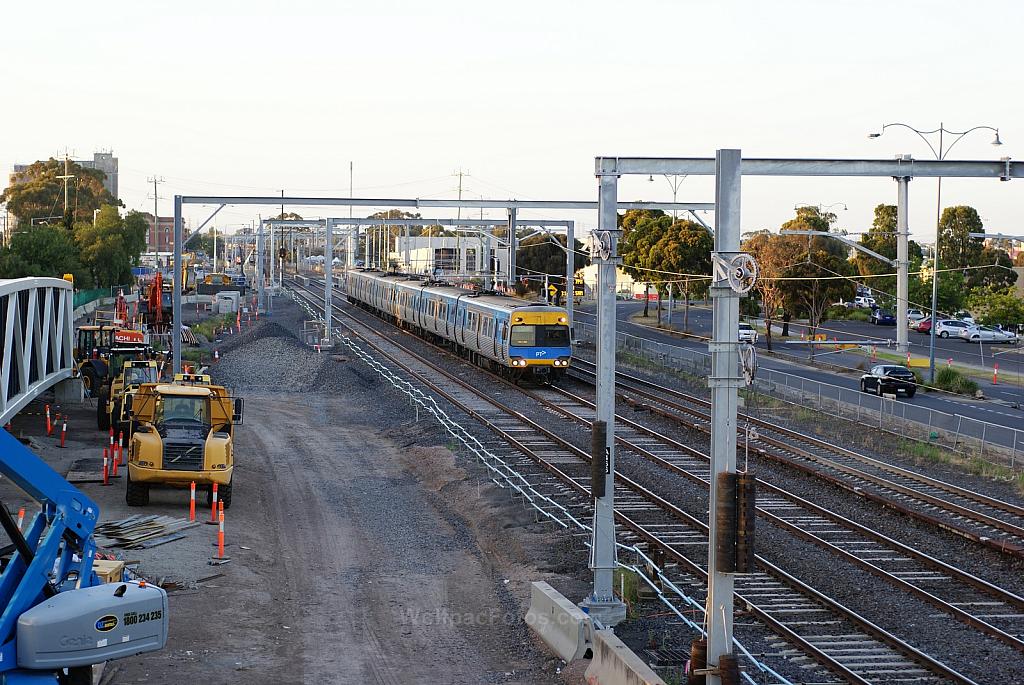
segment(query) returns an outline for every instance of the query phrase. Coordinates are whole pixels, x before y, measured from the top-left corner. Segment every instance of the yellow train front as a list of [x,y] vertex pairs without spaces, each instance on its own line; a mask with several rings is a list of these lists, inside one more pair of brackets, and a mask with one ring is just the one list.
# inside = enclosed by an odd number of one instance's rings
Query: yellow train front
[[516,378],[530,376],[553,379],[563,375],[570,365],[572,353],[566,309],[490,293],[480,293],[452,286],[432,283],[411,277],[371,271],[348,272],[344,287],[349,300],[434,342],[444,343],[482,367]]

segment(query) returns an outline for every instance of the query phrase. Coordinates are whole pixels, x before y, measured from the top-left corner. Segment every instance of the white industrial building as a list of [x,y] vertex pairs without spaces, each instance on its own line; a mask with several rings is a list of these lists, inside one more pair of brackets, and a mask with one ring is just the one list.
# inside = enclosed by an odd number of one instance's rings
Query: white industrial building
[[[489,269],[493,273],[504,274],[507,268],[508,254],[507,246],[498,248],[498,238],[492,238],[490,254],[492,259],[488,268],[486,237],[420,236],[406,238],[401,236],[396,238],[396,248],[390,255],[390,262],[413,274],[458,274],[472,276],[484,275]],[[404,266],[408,258],[408,267]]]

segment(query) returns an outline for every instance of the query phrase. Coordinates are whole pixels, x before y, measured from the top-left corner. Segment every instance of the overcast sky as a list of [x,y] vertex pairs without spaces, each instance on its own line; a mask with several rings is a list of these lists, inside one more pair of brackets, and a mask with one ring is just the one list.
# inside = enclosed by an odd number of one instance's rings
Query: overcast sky
[[[464,170],[464,198],[595,199],[594,156],[713,156],[716,148],[738,147],[747,156],[888,158],[900,152],[929,157],[928,147],[911,132],[891,129],[878,141],[865,136],[888,122],[963,130],[979,124],[999,127],[1005,146],[992,148],[990,132],[976,131],[958,144],[949,158],[995,159],[1024,149],[1024,103],[1017,50],[1024,3],[903,0],[732,2],[717,1],[463,2],[225,1],[116,1],[7,4],[0,34],[0,83],[4,83],[0,138],[0,168],[60,154],[66,147],[81,158],[109,148],[120,158],[120,193],[128,209],[152,209],[147,176],[163,176],[161,214],[170,213],[173,193],[348,195],[350,159],[357,197],[454,197],[457,184],[453,171]],[[874,204],[896,202],[893,180],[745,179],[742,210],[744,231],[780,225],[798,204],[838,204],[839,226],[858,233],[870,224]],[[1022,183],[957,179],[943,185],[943,205],[970,204],[978,209],[989,232],[1021,233]],[[936,181],[921,179],[910,184],[911,232],[924,241],[934,235]],[[665,178],[623,180],[621,199],[671,200]],[[679,200],[713,202],[713,178],[686,178]],[[262,208],[224,209],[220,225],[248,223]],[[524,214],[555,218],[551,211]],[[592,228],[596,217],[579,215]]]

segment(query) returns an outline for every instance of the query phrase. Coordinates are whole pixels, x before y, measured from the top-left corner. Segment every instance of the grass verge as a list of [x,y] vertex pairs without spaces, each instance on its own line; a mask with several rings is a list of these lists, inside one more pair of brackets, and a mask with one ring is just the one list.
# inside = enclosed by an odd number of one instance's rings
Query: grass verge
[[1019,494],[1024,495],[1024,472],[1019,472],[1007,467],[991,463],[974,454],[963,455],[932,445],[905,439],[898,442],[898,450],[918,463],[949,465],[955,466],[971,474],[1012,483]]

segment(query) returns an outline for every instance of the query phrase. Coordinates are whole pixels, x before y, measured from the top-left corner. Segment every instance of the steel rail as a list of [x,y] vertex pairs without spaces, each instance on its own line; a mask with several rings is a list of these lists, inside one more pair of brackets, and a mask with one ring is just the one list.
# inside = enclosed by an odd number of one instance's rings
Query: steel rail
[[[910,645],[839,603],[758,556],[758,563],[777,579],[827,607],[839,617],[847,620],[868,635],[897,650],[906,658],[935,674],[952,681],[967,684],[973,681]],[[389,339],[387,341],[446,379],[470,392],[478,399],[490,404],[560,447],[587,465],[591,456],[567,441],[445,369]],[[448,400],[468,413],[507,442],[537,461],[539,465],[581,495],[589,498],[589,490],[508,431],[496,425],[487,417],[422,375],[409,369],[422,381]],[[865,683],[869,682],[811,643],[752,601],[737,593],[738,598],[780,635],[821,661],[822,665],[842,675],[851,682]],[[624,487],[638,494],[680,522],[706,535],[707,525],[684,512],[654,493],[617,472],[616,479]],[[684,558],[654,534],[646,531],[652,542],[673,556]],[[361,335],[367,343],[396,363],[408,369],[401,361]],[[615,515],[628,527],[644,528],[620,511]],[[694,562],[687,560],[686,567],[700,569]],[[358,321],[362,326],[372,330],[365,322]],[[702,569],[698,577],[707,578]]]
[[[990,515],[840,463],[824,455],[819,455],[762,433],[751,447],[751,452],[828,482],[858,496],[1012,557],[1024,558],[1024,536],[1024,527],[995,518]],[[709,433],[708,415],[698,409],[673,401],[672,397],[703,406],[705,402],[698,398],[619,372],[616,390],[630,392],[674,410],[668,411],[625,397],[625,401],[697,430]],[[979,532],[906,505],[866,489],[857,483],[832,475],[801,460],[842,473],[864,482],[924,503],[985,527],[1003,531],[1016,540],[994,535],[992,531]],[[793,440],[810,444],[819,449],[833,451],[842,456],[883,464],[879,461],[760,419],[741,414],[740,418],[767,431],[777,432]],[[1000,509],[1009,513],[1015,505],[990,498],[949,484],[949,489],[941,488],[955,496],[962,496],[961,491],[975,494],[970,499],[988,507],[987,499],[1003,503]],[[592,382],[586,375],[592,376],[592,372],[581,368],[580,359],[569,370],[583,381]],[[646,386],[670,396],[665,397],[636,386]],[[688,420],[675,411],[694,417],[697,421]],[[758,446],[758,442],[775,449],[780,453]],[[899,469],[911,475],[915,472]],[[784,453],[795,455],[796,459]]]
[[[955,604],[890,572],[823,538],[796,523],[759,506],[756,512],[763,518],[801,538],[837,555],[936,607],[985,634],[997,639],[1020,651],[1024,651],[1024,640],[962,609]],[[822,507],[759,478],[758,489],[771,493],[851,531],[888,546],[894,550],[962,582],[1017,611],[1024,610],[1024,598],[938,559],[908,546],[839,514]],[[704,487],[710,487],[708,479],[661,456],[625,437],[619,432],[616,436],[616,442],[663,468],[686,478]],[[707,463],[711,460],[707,454],[618,414],[616,418],[617,424],[653,438],[663,444]],[[535,392],[530,393],[534,400],[585,426],[592,425],[587,419]],[[575,403],[594,410],[595,404],[562,388],[553,387],[546,390],[570,399]],[[1021,614],[1006,614],[1004,618],[1016,618]],[[991,612],[995,608],[988,605],[987,610]],[[900,571],[909,575],[908,568]]]

